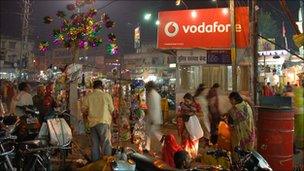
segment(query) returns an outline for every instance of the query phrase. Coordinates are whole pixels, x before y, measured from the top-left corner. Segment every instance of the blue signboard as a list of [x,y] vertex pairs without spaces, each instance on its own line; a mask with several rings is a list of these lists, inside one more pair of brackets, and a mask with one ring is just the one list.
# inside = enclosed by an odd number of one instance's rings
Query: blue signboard
[[208,50],[207,53],[207,64],[219,64],[230,65],[232,64],[231,57],[231,51],[229,50]]

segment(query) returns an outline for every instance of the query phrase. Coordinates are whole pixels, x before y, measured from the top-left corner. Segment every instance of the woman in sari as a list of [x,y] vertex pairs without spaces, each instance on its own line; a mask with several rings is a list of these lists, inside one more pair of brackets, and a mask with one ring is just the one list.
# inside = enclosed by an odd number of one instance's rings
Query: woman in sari
[[229,117],[228,121],[232,129],[231,141],[232,149],[232,150],[236,147],[240,147],[244,150],[251,151],[254,149],[255,135],[255,129],[254,122],[253,111],[250,105],[246,102],[243,99],[238,92],[233,92],[229,95],[229,99],[233,107],[232,108],[229,112]]
[[185,101],[180,104],[180,111],[177,120],[178,132],[181,138],[181,145],[184,150],[188,152],[191,157],[191,158],[195,158],[197,156],[199,141],[199,139],[192,139],[187,129],[186,128],[185,122],[188,122],[189,118],[194,115],[195,115],[200,111],[200,107],[199,104],[195,103],[193,96],[189,93],[187,93],[183,98],[184,100]]
[[168,164],[170,166],[175,168],[174,158],[174,154],[179,151],[183,151],[182,150],[181,146],[177,143],[175,136],[172,134],[168,134],[163,136],[162,140],[164,144],[162,150],[162,160]]

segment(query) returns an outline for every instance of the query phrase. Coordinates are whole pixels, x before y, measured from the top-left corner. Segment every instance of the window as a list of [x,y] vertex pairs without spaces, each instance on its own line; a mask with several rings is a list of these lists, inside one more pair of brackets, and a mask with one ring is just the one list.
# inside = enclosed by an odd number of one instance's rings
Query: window
[[8,58],[9,63],[10,62],[14,62],[18,60],[16,60],[17,56],[15,55],[9,55]]
[[5,60],[5,54],[4,50],[0,50],[0,60]]
[[9,48],[11,49],[15,49],[16,43],[17,42],[9,42]]
[[5,48],[5,41],[1,41],[1,48]]

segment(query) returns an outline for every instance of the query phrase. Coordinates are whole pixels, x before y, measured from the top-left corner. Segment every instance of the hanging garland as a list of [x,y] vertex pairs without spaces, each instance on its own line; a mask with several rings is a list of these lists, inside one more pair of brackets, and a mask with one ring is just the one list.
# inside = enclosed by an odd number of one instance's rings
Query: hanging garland
[[[97,10],[91,7],[87,12],[83,13],[79,13],[75,12],[76,9],[82,7],[87,4],[91,4],[95,2],[95,0],[76,0],[75,4],[68,4],[66,8],[69,11],[73,13],[68,17],[64,11],[57,11],[56,15],[61,22],[61,27],[53,29],[52,38],[52,43],[57,46],[62,46],[69,49],[71,48],[76,49],[86,49],[97,47],[103,43],[103,39],[101,34],[103,30],[103,27],[109,29],[113,28],[115,24],[106,13],[102,14],[100,20],[97,20]],[[118,52],[118,47],[116,43],[116,37],[112,32],[108,36],[108,40],[109,44],[106,46],[106,50],[109,55],[116,55]],[[39,45],[39,50],[44,53],[49,47],[50,44],[49,41],[41,41]],[[50,16],[45,16],[42,21],[46,24],[50,24],[53,22],[53,18]]]

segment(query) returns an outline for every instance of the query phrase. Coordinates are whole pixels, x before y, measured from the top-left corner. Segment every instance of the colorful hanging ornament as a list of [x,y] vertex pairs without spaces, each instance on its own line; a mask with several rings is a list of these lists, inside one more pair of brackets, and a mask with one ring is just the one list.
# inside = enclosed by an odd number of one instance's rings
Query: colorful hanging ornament
[[69,11],[74,11],[76,8],[75,4],[69,4],[68,3],[67,8]]
[[64,47],[67,48],[71,48],[71,42],[69,41],[64,41]]
[[57,11],[56,16],[60,18],[64,18],[65,16],[65,15],[64,11]]
[[57,37],[60,33],[60,29],[53,29],[53,35],[56,39]]
[[[96,47],[101,45],[103,40],[102,37],[102,27],[111,28],[114,26],[114,22],[110,20],[110,17],[106,14],[102,14],[102,22],[93,18],[97,15],[97,10],[91,7],[88,11],[81,13],[74,13],[68,16],[62,11],[57,11],[56,16],[62,21],[62,25],[58,28],[54,29],[52,35],[52,43],[55,45],[60,45],[66,48],[70,48],[87,49],[91,47]],[[112,55],[117,54],[118,50],[118,46],[116,44],[116,36],[112,33],[108,34],[108,39],[110,43],[109,48],[109,53]],[[74,12],[75,8],[88,4],[92,3],[96,0],[75,0],[75,4],[68,4],[67,9]],[[44,18],[45,23],[49,23],[54,20],[48,16]],[[41,48],[43,44],[42,43]]]
[[88,13],[88,16],[93,17],[97,14],[97,10],[93,8],[91,8]]
[[103,13],[101,17],[101,20],[105,23],[110,19],[108,15],[105,13]]
[[49,47],[49,43],[47,41],[43,41],[39,43],[39,49],[41,52],[45,52],[48,48]]
[[106,50],[108,55],[113,55],[111,56],[116,55],[118,54],[118,46],[114,43],[110,43],[112,44],[108,44],[106,48]]
[[102,43],[102,39],[100,38],[95,41],[95,42],[97,46],[101,45]]
[[87,4],[91,4],[95,2],[95,0],[85,0],[86,5]]
[[105,25],[107,28],[113,28],[115,23],[112,21],[110,20],[106,22]]
[[70,18],[73,22],[78,16],[78,14],[72,14]]
[[76,6],[79,7],[83,6],[85,2],[85,0],[76,0]]
[[45,24],[50,24],[53,20],[53,18],[49,16],[45,16],[43,19]]
[[116,40],[116,35],[115,37],[114,33],[110,33],[109,35],[108,33],[108,38],[111,43],[115,42]]
[[79,48],[86,49],[88,48],[88,42],[86,41],[81,40],[79,43]]

